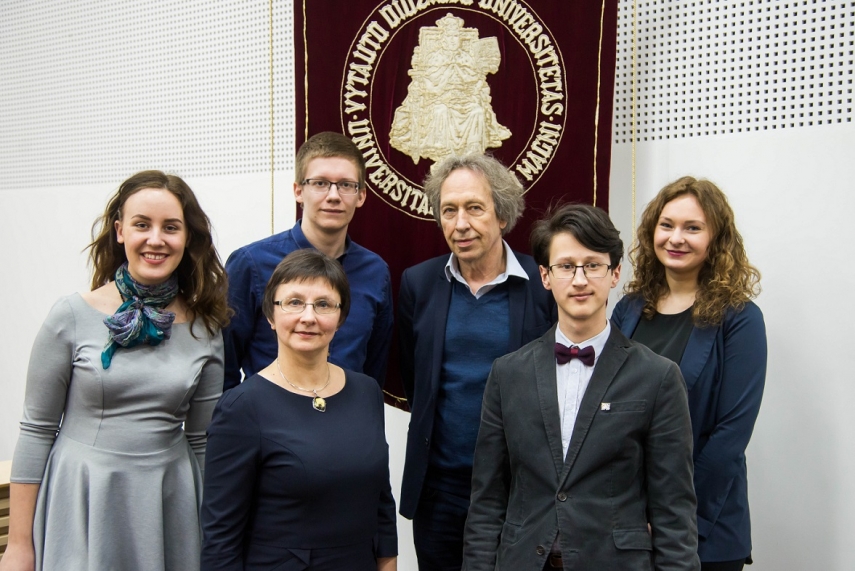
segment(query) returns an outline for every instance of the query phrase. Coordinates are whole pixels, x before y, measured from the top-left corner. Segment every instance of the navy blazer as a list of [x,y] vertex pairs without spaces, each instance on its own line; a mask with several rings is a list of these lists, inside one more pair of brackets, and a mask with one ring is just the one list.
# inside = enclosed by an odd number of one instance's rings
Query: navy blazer
[[[694,479],[698,504],[697,518],[699,538],[699,554],[701,561],[728,561],[750,556],[751,546],[745,450],[749,442],[760,407],[765,382],[767,355],[765,325],[761,311],[752,301],[740,311],[728,310],[722,323],[716,327],[694,327],[679,365],[687,386],[694,442]],[[611,321],[630,338],[639,323],[644,301],[637,296],[626,296],[615,306]]]
[[[444,268],[450,256],[444,255],[426,261],[404,271],[401,281],[397,319],[400,367],[404,389],[411,412],[399,513],[410,520],[414,516],[427,472],[437,398],[439,390],[447,315],[451,301],[452,283],[447,279]],[[508,353],[543,335],[557,318],[554,300],[550,292],[543,287],[537,263],[531,257],[514,251],[515,256],[529,277],[528,281],[511,275],[508,280],[509,287],[510,331]]]

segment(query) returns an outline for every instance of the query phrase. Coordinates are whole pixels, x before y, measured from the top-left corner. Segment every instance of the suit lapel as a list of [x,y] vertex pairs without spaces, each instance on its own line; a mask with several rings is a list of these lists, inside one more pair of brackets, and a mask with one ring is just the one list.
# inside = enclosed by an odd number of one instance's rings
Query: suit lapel
[[692,330],[683,355],[680,362],[680,368],[686,384],[687,390],[691,390],[693,386],[697,381],[707,362],[715,340],[718,331],[718,327],[708,327],[700,328],[695,326]]
[[587,436],[594,417],[599,410],[605,394],[627,357],[627,352],[622,341],[626,338],[621,334],[617,328],[613,328],[611,332],[601,355],[598,359],[592,376],[581,402],[574,427],[560,479],[558,484],[563,485],[573,467],[579,452]]
[[630,309],[624,314],[620,329],[623,334],[628,338],[631,338],[640,320],[642,314],[643,304],[636,300],[632,300]]
[[534,350],[535,375],[539,402],[547,437],[554,463],[556,475],[561,475],[563,467],[563,450],[561,436],[560,416],[557,399],[557,382],[554,352],[555,332],[556,324],[538,340]]
[[433,335],[432,339],[433,347],[431,362],[432,372],[430,376],[431,382],[431,394],[435,396],[438,393],[442,364],[446,325],[450,304],[452,283],[446,278],[444,266],[440,270],[438,278],[439,282],[436,287],[432,289],[432,300],[428,306],[433,312]]

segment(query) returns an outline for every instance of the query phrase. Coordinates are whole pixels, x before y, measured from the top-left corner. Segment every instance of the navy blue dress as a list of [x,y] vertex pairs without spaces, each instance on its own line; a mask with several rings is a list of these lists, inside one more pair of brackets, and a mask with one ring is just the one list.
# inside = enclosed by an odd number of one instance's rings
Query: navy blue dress
[[346,383],[341,392],[326,398],[327,408],[323,414],[312,408],[311,397],[292,393],[257,374],[223,395],[216,408],[209,430],[202,512],[203,542],[201,570],[313,570],[376,571],[376,558],[397,555],[396,515],[389,479],[388,448],[385,438],[383,399],[377,383],[367,375],[346,371]]

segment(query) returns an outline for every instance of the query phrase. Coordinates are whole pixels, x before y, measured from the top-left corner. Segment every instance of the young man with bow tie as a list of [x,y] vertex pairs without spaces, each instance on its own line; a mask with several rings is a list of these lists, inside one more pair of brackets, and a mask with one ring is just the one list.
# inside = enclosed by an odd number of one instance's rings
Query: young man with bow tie
[[558,323],[542,337],[495,361],[487,381],[474,460],[471,502],[464,537],[464,570],[576,569],[699,570],[692,460],[692,436],[685,386],[678,367],[612,328],[605,313],[610,290],[618,284],[623,247],[619,234],[605,212],[587,205],[569,204],[561,207],[536,224],[532,234],[532,250],[545,288],[551,291],[558,306]]

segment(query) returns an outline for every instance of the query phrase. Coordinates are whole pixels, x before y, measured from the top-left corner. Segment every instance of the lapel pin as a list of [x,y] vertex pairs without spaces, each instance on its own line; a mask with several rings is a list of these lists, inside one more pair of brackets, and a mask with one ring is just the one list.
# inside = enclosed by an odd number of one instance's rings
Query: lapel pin
[[610,403],[606,402],[602,402],[601,405],[601,410],[604,411],[609,411],[610,409]]

